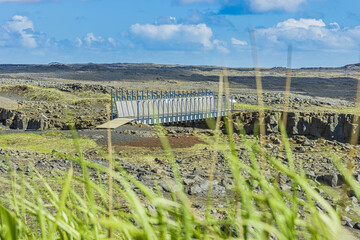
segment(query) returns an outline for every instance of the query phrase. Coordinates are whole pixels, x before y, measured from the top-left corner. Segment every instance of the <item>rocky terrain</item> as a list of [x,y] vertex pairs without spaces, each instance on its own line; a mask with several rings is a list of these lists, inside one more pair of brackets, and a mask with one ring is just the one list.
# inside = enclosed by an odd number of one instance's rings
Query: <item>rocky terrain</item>
[[[257,99],[253,69],[243,68],[224,69],[219,67],[205,66],[189,66],[142,64],[51,64],[47,65],[0,65],[0,130],[0,137],[6,134],[22,134],[35,133],[41,135],[48,132],[57,131],[68,132],[70,122],[74,122],[81,138],[90,139],[98,143],[101,149],[107,149],[107,132],[93,129],[108,120],[106,107],[110,102],[110,91],[123,89],[130,90],[189,90],[205,89],[217,92],[219,75],[225,72],[228,77],[230,94],[235,97],[237,104],[234,112],[235,126],[234,137],[238,158],[249,165],[248,154],[239,135],[238,122],[242,123],[250,141],[258,141],[253,135],[258,120]],[[343,210],[342,215],[343,224],[360,237],[360,202],[351,191],[345,191],[343,178],[333,165],[331,154],[335,154],[346,164],[350,159],[355,159],[354,176],[360,180],[360,145],[353,146],[348,143],[353,127],[354,102],[359,64],[335,68],[297,69],[292,70],[292,92],[290,96],[290,111],[286,124],[296,168],[300,171],[304,171],[316,190],[335,207],[339,206]],[[213,190],[214,208],[210,214],[221,218],[226,208],[226,197],[232,194],[233,180],[223,155],[215,150],[206,140],[214,133],[204,122],[194,122],[177,126],[165,126],[165,132],[174,151],[186,192],[192,201],[192,206],[200,214],[204,214],[205,205],[210,175],[214,175]],[[166,196],[174,183],[174,178],[169,161],[164,153],[155,128],[132,123],[112,131],[112,143],[116,154],[115,161],[130,174],[153,190],[157,182]],[[284,108],[284,90],[286,69],[280,68],[262,69],[264,95],[266,135],[263,139],[263,146],[268,153],[286,163],[288,160],[283,150],[281,137],[279,133],[279,121],[282,117]],[[6,146],[0,146],[0,172],[6,174],[8,164],[18,171],[29,175],[33,167],[43,174],[49,176],[68,169],[71,161],[56,150],[47,153],[25,150],[18,150],[11,142]],[[100,149],[92,148],[85,151],[84,157],[89,160],[107,166],[108,162],[100,153]],[[268,169],[265,173],[269,181],[277,181],[284,191],[291,191],[291,182],[283,175],[274,180],[273,169]],[[91,171],[91,177],[95,180],[99,178],[95,171]],[[299,196],[305,199],[304,192],[299,188]],[[107,176],[99,176],[105,184]],[[215,162],[215,172],[209,172]],[[80,175],[80,167],[75,164],[75,168]]]
[[[73,82],[99,83],[104,86],[110,85],[132,89],[156,88],[163,89],[181,90],[203,88],[212,88],[217,89],[217,84],[220,74],[224,74],[228,76],[229,81],[231,88],[235,91],[241,89],[255,89],[254,72],[252,68],[231,68],[225,69],[221,67],[211,66],[192,66],[172,65],[119,63],[113,64],[56,64],[52,63],[47,65],[0,65],[0,79],[14,81],[17,79],[33,82],[53,81],[58,83]],[[328,97],[353,101],[356,93],[357,80],[359,69],[359,64],[354,64],[336,68],[304,68],[292,70],[292,79],[291,92],[310,96]],[[283,91],[285,87],[286,68],[278,68],[261,69],[262,80],[264,89],[272,91]]]
[[[21,80],[0,80],[1,85],[0,92],[0,120],[5,127],[12,129],[46,130],[47,129],[69,129],[69,123],[66,115],[73,115],[72,119],[78,129],[89,128],[97,126],[106,121],[106,116],[105,105],[110,103],[110,95],[111,87],[105,87],[98,84],[64,83],[35,81]],[[11,102],[11,107],[8,103]]]
[[[211,66],[190,66],[146,64],[73,64],[67,65],[56,63],[45,65],[0,65],[0,72],[0,115],[0,121],[6,126],[13,129],[68,129],[68,124],[64,116],[70,112],[75,115],[76,127],[80,129],[93,127],[105,121],[105,104],[109,104],[109,94],[111,90],[129,89],[134,90],[192,90],[205,89],[217,92],[219,75],[224,74],[228,75],[230,92],[240,103],[256,104],[256,97],[254,75],[253,69],[245,68],[233,68],[227,69]],[[352,107],[357,85],[358,65],[348,65],[341,68],[293,69],[291,91],[290,106],[294,110],[306,111],[342,109]],[[281,110],[284,101],[283,93],[285,82],[286,69],[282,68],[261,69],[264,92],[264,100],[265,104]],[[9,100],[18,103],[17,109],[12,102],[10,108]],[[41,114],[45,115],[49,120],[45,122]]]
[[[234,183],[226,161],[223,155],[206,143],[206,139],[213,134],[211,130],[188,127],[165,127],[166,135],[171,139],[175,139],[172,144],[176,159],[176,163],[180,171],[185,190],[192,202],[192,206],[200,215],[204,214],[207,193],[209,185],[209,177],[212,173],[214,177],[212,193],[214,208],[211,212],[213,216],[221,217],[226,209],[226,198],[231,196]],[[327,140],[323,138],[314,138],[301,135],[293,135],[290,139],[295,165],[298,170],[303,170],[308,178],[313,182],[313,188],[317,191],[335,207],[342,207],[344,211],[342,220],[344,225],[351,228],[360,230],[360,214],[358,210],[360,206],[359,200],[351,192],[344,192],[344,180],[332,163],[331,154],[337,154],[345,164],[350,160],[349,154],[352,150],[356,160],[354,168],[355,177],[360,180],[360,147],[336,141]],[[145,141],[154,142],[157,138],[156,131],[151,127],[132,126],[120,128],[114,132],[112,140],[116,154],[115,162],[141,182],[155,191],[157,183],[166,196],[175,185],[173,172],[169,160],[162,151],[161,144],[144,148],[141,143]],[[65,156],[60,152],[54,150],[49,153],[42,153],[14,150],[0,149],[0,156],[3,160],[0,169],[1,173],[6,175],[9,163],[17,172],[29,175],[34,168],[46,176],[56,175],[69,169],[72,155]],[[287,159],[285,154],[281,147],[281,135],[272,132],[264,138],[264,147],[268,153],[286,163]],[[269,181],[276,181],[284,191],[291,192],[291,182],[285,175],[281,175],[276,179],[271,168],[264,172]],[[84,130],[78,133],[83,137],[90,137],[106,149],[106,131],[97,131],[91,132]],[[103,157],[97,149],[90,149],[84,152],[84,158],[108,167],[108,160]],[[238,134],[234,134],[238,158],[246,164],[250,164],[247,151],[243,145]],[[90,169],[90,177],[96,182],[99,177],[97,171]],[[74,163],[75,172],[80,175],[81,169],[79,164]],[[101,181],[106,184],[108,175],[101,175]],[[257,142],[257,137],[249,135],[248,140]],[[299,195],[305,200],[304,192],[299,188]],[[212,163],[215,163],[215,171],[211,172]],[[187,146],[182,145],[182,142],[188,142]],[[135,147],[134,142],[140,143]],[[199,140],[194,141],[194,137]]]

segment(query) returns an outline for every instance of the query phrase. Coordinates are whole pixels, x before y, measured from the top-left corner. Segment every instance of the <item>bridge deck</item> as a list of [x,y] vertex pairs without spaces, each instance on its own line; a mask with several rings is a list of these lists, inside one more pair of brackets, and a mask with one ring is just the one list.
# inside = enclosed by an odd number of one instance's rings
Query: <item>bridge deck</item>
[[134,118],[117,118],[113,120],[112,120],[101,125],[96,127],[98,129],[114,129],[119,127],[134,120]]

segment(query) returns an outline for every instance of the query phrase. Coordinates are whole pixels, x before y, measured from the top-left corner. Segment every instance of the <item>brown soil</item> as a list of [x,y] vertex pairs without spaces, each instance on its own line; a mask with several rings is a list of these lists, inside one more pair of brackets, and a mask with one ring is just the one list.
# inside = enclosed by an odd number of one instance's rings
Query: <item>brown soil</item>
[[[170,144],[171,148],[188,148],[193,146],[197,144],[206,144],[197,137],[193,136],[180,136],[178,137],[169,137],[167,138]],[[114,144],[112,145],[116,146],[128,146],[135,147],[156,148],[162,148],[162,145],[159,138],[150,138],[145,140],[131,141],[122,142]]]

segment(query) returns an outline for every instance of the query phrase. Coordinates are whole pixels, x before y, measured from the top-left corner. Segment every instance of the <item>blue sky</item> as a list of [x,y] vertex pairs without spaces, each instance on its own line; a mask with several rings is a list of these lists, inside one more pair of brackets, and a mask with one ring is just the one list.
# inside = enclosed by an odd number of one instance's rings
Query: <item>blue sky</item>
[[47,63],[51,62],[72,63],[81,63],[146,62],[150,63],[211,65],[235,67],[252,67],[253,63],[249,33],[250,28],[254,30],[258,49],[259,65],[265,67],[286,66],[287,48],[291,44],[293,48],[293,67],[339,66],[359,62],[360,24],[360,0],[354,0],[143,0],[0,0],[0,63]]

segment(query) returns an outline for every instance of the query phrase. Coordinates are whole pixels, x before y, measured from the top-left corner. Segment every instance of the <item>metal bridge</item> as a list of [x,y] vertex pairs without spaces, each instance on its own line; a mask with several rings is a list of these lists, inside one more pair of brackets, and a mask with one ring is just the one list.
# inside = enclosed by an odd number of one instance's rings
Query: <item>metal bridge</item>
[[147,124],[170,123],[187,122],[201,120],[208,118],[215,118],[219,116],[226,116],[233,108],[233,101],[225,96],[219,96],[208,90],[201,90],[199,91],[116,91],[115,93],[111,92],[111,116],[113,117],[115,109],[117,118],[132,118],[138,122]]

